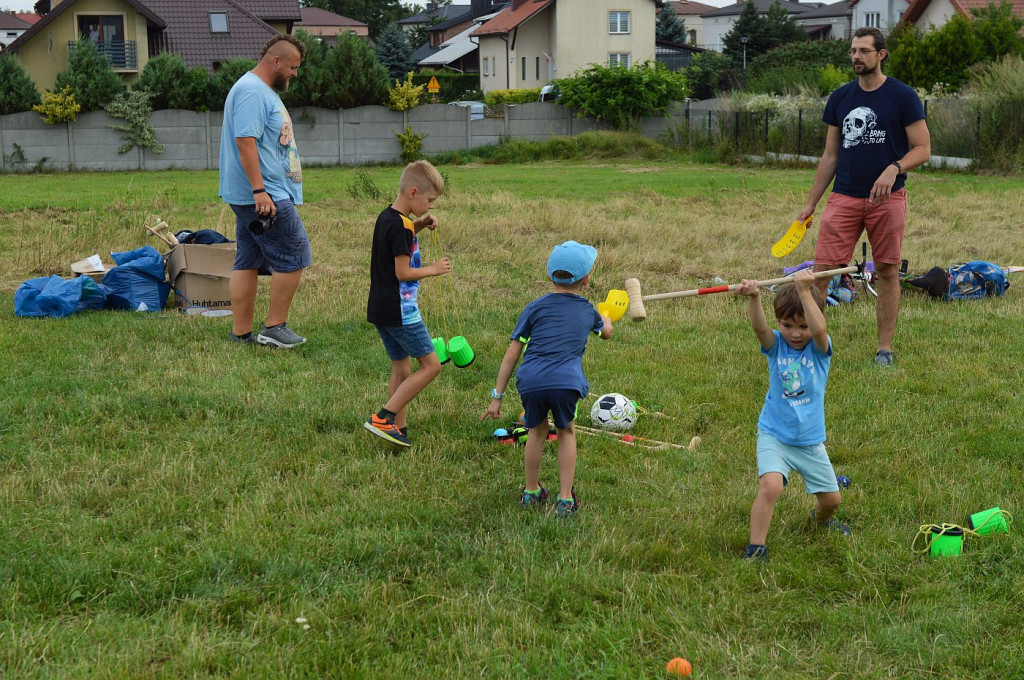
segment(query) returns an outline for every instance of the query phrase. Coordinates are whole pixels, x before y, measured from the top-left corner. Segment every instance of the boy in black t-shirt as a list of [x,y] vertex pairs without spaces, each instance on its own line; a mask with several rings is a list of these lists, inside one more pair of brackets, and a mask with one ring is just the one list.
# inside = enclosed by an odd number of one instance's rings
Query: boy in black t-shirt
[[[368,418],[364,426],[371,433],[401,446],[410,446],[407,423],[407,406],[442,370],[417,304],[419,280],[448,273],[452,267],[447,257],[422,267],[416,234],[423,228],[436,229],[438,223],[435,217],[427,214],[444,190],[444,182],[439,172],[427,161],[418,161],[408,165],[402,173],[398,197],[377,218],[372,243],[367,321],[375,325],[392,364],[392,372],[388,384],[389,399],[379,411]],[[417,358],[418,371],[412,372],[411,357]]]

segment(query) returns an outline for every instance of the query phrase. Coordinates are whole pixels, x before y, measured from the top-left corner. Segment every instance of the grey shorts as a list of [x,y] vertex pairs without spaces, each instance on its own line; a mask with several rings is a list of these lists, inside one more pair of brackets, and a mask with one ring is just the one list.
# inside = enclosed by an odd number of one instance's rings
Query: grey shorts
[[236,254],[233,270],[261,269],[265,262],[275,272],[289,273],[305,269],[312,264],[311,247],[301,219],[292,203],[286,200],[279,200],[275,202],[277,212],[274,224],[261,235],[253,234],[248,225],[260,217],[255,211],[255,205],[230,205],[236,216]]
[[786,484],[791,470],[795,470],[803,477],[806,494],[839,491],[834,470],[823,443],[805,446],[795,446],[786,444],[771,435],[759,430],[757,442],[758,477],[771,472],[776,472],[782,475]]

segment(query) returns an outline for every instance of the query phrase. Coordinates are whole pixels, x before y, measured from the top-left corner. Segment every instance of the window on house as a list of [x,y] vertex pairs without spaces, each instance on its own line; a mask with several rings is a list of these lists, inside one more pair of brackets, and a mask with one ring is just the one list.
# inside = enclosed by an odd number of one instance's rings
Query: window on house
[[521,77],[522,81],[525,81],[527,76],[527,62],[526,57],[522,57],[521,62],[522,66],[521,71],[522,72]]
[[628,68],[629,66],[629,53],[611,53],[609,56],[609,66],[611,67],[622,66]]
[[864,25],[867,27],[871,27],[880,28],[880,12],[871,12],[869,13],[865,13],[865,21]]
[[489,76],[490,74],[489,64],[490,64],[490,57],[484,57],[483,59],[482,72],[483,76]]
[[229,32],[228,25],[228,17],[227,13],[221,12],[213,12],[209,14],[210,32],[216,34]]
[[124,16],[80,15],[77,17],[79,34],[97,43],[106,42],[125,41]]
[[688,42],[689,44],[694,45],[696,44],[696,30],[687,30]]
[[612,34],[628,34],[630,31],[630,11],[611,11],[609,14],[609,32]]
[[539,56],[535,58],[535,69],[536,73],[535,77],[538,82],[541,78],[540,71],[540,58]]

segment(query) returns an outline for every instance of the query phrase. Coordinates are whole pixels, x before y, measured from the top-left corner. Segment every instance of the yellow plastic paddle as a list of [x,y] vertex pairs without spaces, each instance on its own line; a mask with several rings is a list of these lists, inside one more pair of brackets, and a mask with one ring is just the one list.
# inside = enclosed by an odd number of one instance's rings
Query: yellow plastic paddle
[[808,216],[803,222],[797,220],[793,222],[786,233],[778,242],[774,244],[771,250],[773,256],[780,258],[785,256],[791,253],[803,239],[807,229],[811,224],[813,216]]
[[609,291],[608,295],[605,301],[598,304],[598,310],[600,314],[607,317],[614,323],[621,319],[628,307],[628,296],[626,290],[616,290],[614,289]]

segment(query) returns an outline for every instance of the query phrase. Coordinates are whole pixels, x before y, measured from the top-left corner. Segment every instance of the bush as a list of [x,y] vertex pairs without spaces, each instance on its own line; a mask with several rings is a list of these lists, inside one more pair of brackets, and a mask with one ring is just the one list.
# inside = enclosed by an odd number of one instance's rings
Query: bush
[[21,65],[19,61],[12,56],[0,56],[0,115],[29,111],[35,106],[41,103],[40,95],[31,78]]
[[1013,54],[977,70],[965,92],[975,104],[979,139],[979,161],[984,165],[1002,170],[1020,172],[1024,167],[1024,96],[1024,60]]
[[471,99],[483,99],[478,93],[480,84],[478,75],[446,72],[431,73],[426,71],[413,74],[413,84],[418,85],[427,85],[431,77],[436,77],[440,86],[440,90],[436,97],[442,102],[446,102]]
[[201,67],[188,68],[183,58],[179,55],[167,52],[162,52],[148,61],[132,89],[136,91],[147,91],[151,96],[150,106],[152,110],[175,109],[202,111],[208,110],[210,78],[206,70]]
[[541,88],[530,88],[528,89],[498,89],[492,90],[485,95],[484,101],[487,106],[498,106],[504,104],[519,104],[535,102],[539,102]]
[[147,90],[134,90],[130,92],[118,95],[106,108],[108,116],[125,120],[123,124],[110,125],[111,129],[122,131],[125,142],[118,149],[119,153],[126,153],[136,146],[143,148],[150,148],[153,152],[158,154],[163,153],[163,145],[157,141],[155,128],[149,123],[152,112],[151,104],[152,94]]
[[379,62],[371,46],[365,41],[355,36],[346,34],[339,37],[336,46],[328,51],[325,63],[328,83],[323,95],[321,107],[337,109],[351,108],[367,105],[378,105],[387,101],[389,80],[388,71]]
[[973,21],[957,14],[941,27],[924,32],[913,26],[900,23],[889,37],[890,57],[887,62],[888,73],[916,88],[931,89],[936,82],[957,91],[969,81],[971,68],[978,64],[989,64],[1008,54],[1024,55],[1024,38],[1020,34],[1024,21],[1013,14],[1012,6],[1005,3],[999,6],[989,5],[985,10],[972,10],[975,15]]
[[729,76],[730,70],[728,59],[722,54],[712,51],[708,51],[694,55],[691,65],[684,70],[685,75],[693,97],[699,99],[708,99],[716,97],[719,92],[728,89]]
[[401,156],[403,163],[407,164],[422,158],[422,144],[426,134],[416,133],[411,127],[407,127],[402,133],[394,133],[401,146]]
[[301,107],[310,107],[323,106],[323,100],[330,78],[326,65],[328,48],[321,40],[305,31],[299,29],[294,36],[305,44],[306,51],[298,75],[291,80],[287,92],[280,94],[283,102],[289,109]]
[[826,96],[830,94],[835,90],[854,79],[855,75],[851,68],[842,68],[832,64],[828,64],[819,71],[819,92],[822,96]]
[[653,115],[664,115],[672,101],[683,101],[687,95],[687,87],[685,75],[671,71],[661,64],[644,61],[630,68],[595,65],[569,78],[557,80],[554,84],[560,93],[558,103],[578,109],[581,115],[588,115],[610,124],[617,130],[635,129],[643,117]]
[[214,73],[209,82],[208,97],[208,103],[210,110],[223,110],[226,97],[237,80],[255,67],[257,62],[249,58],[235,58],[222,63],[220,68]]
[[96,44],[89,39],[79,39],[70,51],[67,69],[57,74],[53,91],[61,91],[66,88],[70,89],[83,112],[100,111],[116,96],[126,89],[120,78],[111,68],[106,58],[98,52]]
[[70,86],[66,86],[59,92],[48,91],[42,95],[42,104],[33,106],[32,110],[41,113],[45,123],[51,125],[63,122],[74,122],[82,107],[78,102]]
[[411,72],[406,74],[406,78],[404,82],[396,79],[394,87],[389,89],[389,108],[394,111],[404,111],[414,108],[419,105],[425,85],[413,85],[412,78],[413,74]]

